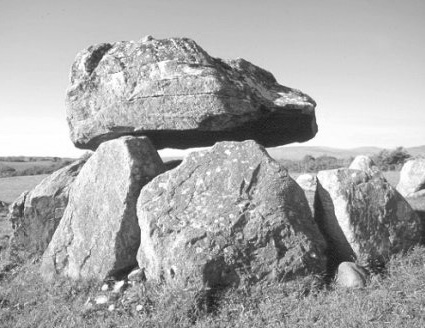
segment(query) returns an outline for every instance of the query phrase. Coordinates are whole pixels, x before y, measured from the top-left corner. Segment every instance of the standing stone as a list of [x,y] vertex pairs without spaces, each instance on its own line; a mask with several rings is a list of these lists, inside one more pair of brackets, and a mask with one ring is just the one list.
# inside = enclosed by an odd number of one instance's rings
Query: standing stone
[[210,146],[218,141],[255,139],[264,146],[278,146],[292,142],[309,140],[316,134],[315,103],[313,99],[299,91],[280,85],[271,73],[242,59],[226,60],[211,57],[192,40],[185,38],[174,38],[159,40],[150,37],[139,41],[104,43],[92,46],[78,54],[71,69],[70,82],[66,97],[68,121],[72,140],[77,147],[87,149],[96,149],[101,142],[125,135],[147,135],[156,148],[183,148]]
[[349,167],[349,169],[358,170],[367,172],[372,173],[375,171],[379,170],[372,159],[370,157],[363,155],[359,155],[355,157],[355,158],[352,162]]
[[146,279],[165,280],[168,284],[198,288],[207,287],[243,286],[285,280],[315,272],[322,272],[325,266],[324,241],[312,217],[303,191],[288,174],[287,170],[269,156],[263,147],[251,141],[217,143],[211,150],[190,153],[178,167],[159,176],[144,187],[138,200],[137,210],[141,232],[141,245],[137,257],[140,268],[145,268]]
[[87,162],[76,179],[71,189],[68,206],[52,240],[43,256],[41,270],[43,276],[49,278],[58,273],[75,279],[92,277],[101,279],[137,265],[136,256],[140,241],[140,230],[137,223],[136,212],[136,201],[142,187],[155,176],[164,170],[163,164],[158,154],[146,137],[124,137],[102,144]]
[[425,196],[425,158],[419,158],[417,159],[409,160],[404,164],[400,173],[400,179],[397,188],[401,195],[408,197],[414,197]]
[[31,257],[39,258],[43,253],[47,247],[62,217],[68,202],[68,196],[69,190],[80,170],[86,161],[82,159],[76,161],[65,167],[55,172],[40,182],[33,190],[24,193],[11,205],[9,218],[12,224],[13,230],[13,235],[10,246],[11,255],[17,260],[24,260]]
[[328,243],[329,253],[333,255],[333,260],[337,263],[344,261],[351,261],[357,258],[364,260],[380,260],[385,259],[391,254],[408,249],[421,241],[421,221],[406,201],[385,179],[381,173],[377,172],[372,174],[362,171],[346,169],[333,170],[321,171],[317,174],[318,182],[315,204],[315,219]]
[[[397,190],[403,195],[421,219],[424,229],[425,227],[425,158],[419,158],[407,161],[404,165],[400,173],[400,180],[397,186]],[[422,234],[425,242],[425,228]]]

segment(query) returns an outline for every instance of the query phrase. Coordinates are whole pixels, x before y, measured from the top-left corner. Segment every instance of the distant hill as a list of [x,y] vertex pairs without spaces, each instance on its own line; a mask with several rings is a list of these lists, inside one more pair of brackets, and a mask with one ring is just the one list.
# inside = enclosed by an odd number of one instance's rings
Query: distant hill
[[17,156],[6,156],[0,157],[0,178],[18,176],[36,175],[45,174],[49,174],[69,164],[75,160],[71,158],[49,157],[39,157]]
[[[372,155],[380,152],[385,148],[373,147],[363,147],[348,149],[325,147],[299,146],[280,146],[282,147],[269,148],[268,151],[270,155],[274,158],[278,160],[282,159],[293,160],[300,160],[306,155],[310,155],[316,158],[323,155],[330,156],[338,158],[347,158],[354,157],[358,155]],[[413,156],[421,155],[425,156],[425,146],[421,146],[408,148],[405,149]]]
[[413,156],[418,156],[420,155],[425,156],[425,145],[421,146],[407,148],[407,151]]

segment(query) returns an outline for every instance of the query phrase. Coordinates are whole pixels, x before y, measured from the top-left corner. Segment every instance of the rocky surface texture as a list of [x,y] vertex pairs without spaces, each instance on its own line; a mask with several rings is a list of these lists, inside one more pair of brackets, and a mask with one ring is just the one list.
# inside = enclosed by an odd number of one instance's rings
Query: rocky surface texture
[[17,258],[40,257],[47,247],[62,217],[68,202],[68,198],[69,190],[76,177],[84,164],[86,160],[77,160],[71,164],[55,172],[46,178],[32,190],[28,192],[24,192],[10,207],[10,211],[9,218],[12,224],[13,234],[10,245],[10,251],[12,256]]
[[156,148],[184,148],[210,146],[218,141],[255,139],[264,146],[277,146],[296,141],[305,141],[314,137],[317,131],[314,100],[301,92],[278,84],[272,74],[242,59],[227,61],[211,57],[191,39],[175,38],[159,40],[148,37],[140,41],[118,42],[111,44],[105,43],[92,46],[78,54],[72,67],[66,100],[67,106],[67,116],[73,142],[78,148],[96,149],[101,142],[124,135],[147,135]]
[[125,137],[103,143],[82,168],[71,189],[69,196],[69,202],[62,219],[42,259],[41,270],[43,276],[49,278],[59,273],[72,278],[94,278],[103,279],[122,270],[129,269],[137,265],[136,256],[140,241],[140,232],[136,216],[136,201],[142,187],[154,177],[164,171],[164,166],[158,154],[146,137]]
[[7,248],[9,244],[9,241],[10,237],[13,233],[12,227],[7,217],[8,217],[8,204],[2,201],[0,201],[0,259],[1,257],[1,252]]
[[227,286],[242,286],[281,281],[315,272],[322,272],[325,268],[324,241],[312,217],[303,191],[288,174],[287,170],[269,157],[264,148],[252,141],[218,143],[209,151],[193,152],[176,168],[157,177],[142,189],[137,206],[137,211],[141,233],[141,245],[137,257],[140,268],[144,268],[147,280],[164,280],[172,285],[215,288]]
[[421,218],[424,230],[423,233],[423,239],[425,242],[425,158],[419,158],[407,161],[404,165],[400,173],[400,180],[397,189],[406,199],[418,215]]
[[357,258],[371,261],[385,259],[391,254],[408,249],[421,241],[421,221],[406,201],[383,177],[380,172],[369,174],[363,171],[346,169],[337,169],[335,170],[322,171],[317,174],[318,182],[315,203],[315,218],[328,243],[329,255],[336,264],[342,261],[351,261]]
[[425,158],[416,159],[407,161],[404,165],[400,173],[400,180],[397,189],[403,196],[408,197],[425,197]]

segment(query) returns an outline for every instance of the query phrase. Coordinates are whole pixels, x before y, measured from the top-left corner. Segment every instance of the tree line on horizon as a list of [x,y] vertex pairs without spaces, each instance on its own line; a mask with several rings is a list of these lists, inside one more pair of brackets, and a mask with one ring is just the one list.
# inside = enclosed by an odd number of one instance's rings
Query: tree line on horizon
[[[39,165],[35,164],[31,165],[32,161],[2,161],[0,158],[0,178],[8,177],[21,176],[28,176],[35,175],[50,174],[59,169],[70,164],[75,160],[71,159],[64,159],[58,158],[58,160],[52,161],[50,165]],[[13,163],[21,163],[23,162],[27,162],[28,166],[21,168],[13,167]],[[41,161],[39,159],[33,162],[36,163]]]
[[[322,170],[336,169],[339,168],[348,167],[354,159],[353,155],[347,158],[338,158],[326,155],[322,155],[317,157],[307,154],[300,160],[295,160],[281,159],[279,162],[291,172],[304,173],[315,173]],[[398,147],[392,150],[384,149],[377,153],[371,156],[372,159],[381,171],[396,171],[401,169],[406,160],[412,157],[404,147]]]
[[[46,157],[9,156],[5,157],[0,157],[0,178],[4,177],[23,176],[46,174],[50,174],[59,169],[73,162],[75,159],[55,157]],[[307,153],[301,160],[296,160],[282,159],[278,161],[291,172],[306,173],[316,173],[317,171],[348,167],[355,157],[341,158],[325,155],[315,157]],[[383,171],[393,171],[400,170],[406,160],[412,157],[404,147],[398,147],[392,150],[385,149],[371,156],[376,165]],[[28,163],[27,167],[20,169],[13,167],[13,162]],[[32,162],[36,163],[41,161],[50,161],[51,165],[31,165]]]

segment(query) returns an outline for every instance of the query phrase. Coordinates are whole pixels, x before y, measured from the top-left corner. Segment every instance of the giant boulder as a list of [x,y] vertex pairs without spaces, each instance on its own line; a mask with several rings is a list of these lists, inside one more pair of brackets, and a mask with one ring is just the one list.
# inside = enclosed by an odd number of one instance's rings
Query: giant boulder
[[159,176],[144,187],[138,200],[137,211],[141,233],[141,244],[138,254],[139,267],[144,268],[147,279],[164,280],[171,285],[185,286],[190,288],[240,286],[286,280],[311,273],[323,271],[325,266],[324,241],[312,217],[303,191],[288,174],[287,170],[269,156],[263,147],[251,140],[243,142],[218,142],[211,150],[190,153],[178,167]]
[[75,279],[82,278],[95,278],[102,279],[137,265],[136,256],[140,241],[140,231],[136,216],[136,202],[142,186],[164,170],[163,164],[158,154],[146,137],[123,137],[102,144],[87,162],[76,179],[70,191],[68,204],[63,217],[47,249],[43,255],[41,269],[42,275],[46,278],[50,278],[57,274],[61,274]]
[[10,211],[9,218],[12,224],[13,232],[13,236],[10,245],[11,256],[16,260],[24,260],[31,257],[40,257],[47,247],[62,217],[68,202],[68,196],[69,190],[80,170],[85,163],[85,159],[80,159],[55,172],[40,182],[34,189],[19,196],[10,207]]
[[80,52],[77,56],[71,70],[69,87],[66,95],[67,117],[73,142],[78,148],[95,149],[101,142],[125,135],[147,135],[156,148],[184,148],[210,146],[218,141],[255,139],[264,146],[276,146],[296,141],[305,141],[313,137],[317,131],[314,100],[301,92],[278,84],[272,74],[242,59],[226,60],[211,57],[191,39],[175,38],[159,40],[149,37],[139,41],[104,43],[92,46]]
[[332,261],[336,264],[343,261],[352,261],[357,258],[363,261],[381,261],[387,259],[391,254],[406,250],[421,241],[421,221],[406,201],[385,179],[379,171],[372,173],[357,170],[343,169],[320,171],[317,176],[318,181],[315,202],[315,218],[328,243],[329,254],[333,256]]

